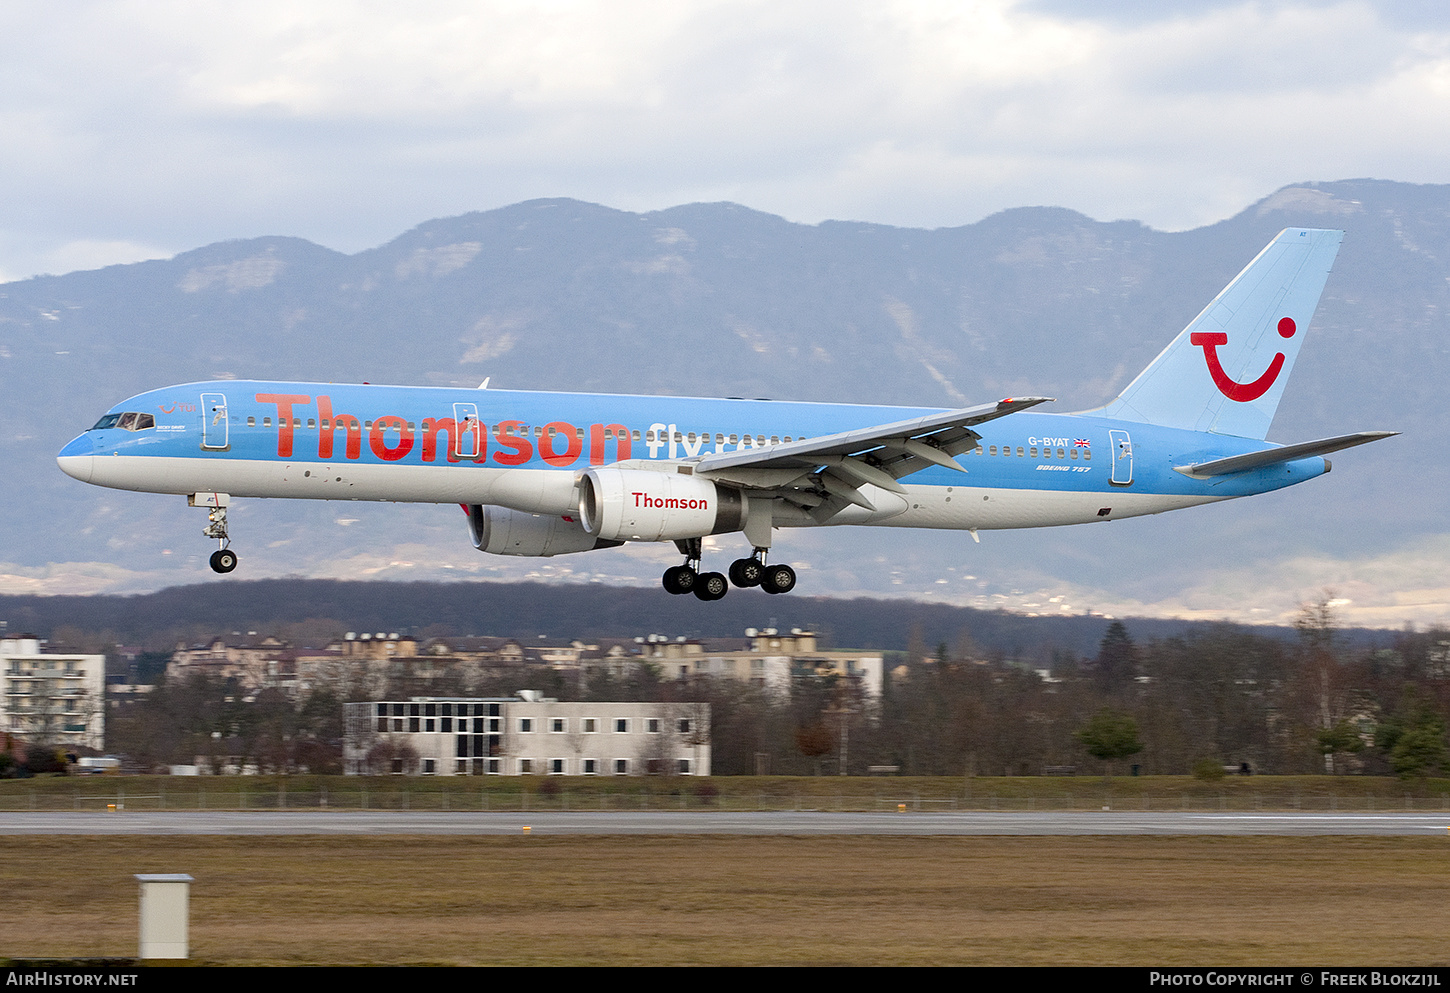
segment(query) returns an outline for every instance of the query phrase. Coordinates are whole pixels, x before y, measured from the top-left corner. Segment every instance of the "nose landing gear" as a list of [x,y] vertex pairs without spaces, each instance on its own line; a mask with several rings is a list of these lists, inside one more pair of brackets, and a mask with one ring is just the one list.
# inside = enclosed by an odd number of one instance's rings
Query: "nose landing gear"
[[220,548],[209,557],[209,564],[212,570],[220,574],[231,573],[238,565],[238,556],[229,549],[229,536],[227,522],[227,507],[229,503],[229,495],[222,493],[198,493],[188,496],[189,506],[201,506],[209,508],[208,523],[203,532],[204,536],[218,540]]

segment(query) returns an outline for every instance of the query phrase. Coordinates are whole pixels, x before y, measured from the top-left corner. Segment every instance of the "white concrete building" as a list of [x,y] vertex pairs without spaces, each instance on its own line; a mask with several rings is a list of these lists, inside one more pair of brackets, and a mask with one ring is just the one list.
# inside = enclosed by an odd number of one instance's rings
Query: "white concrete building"
[[411,773],[449,775],[710,775],[710,707],[701,703],[561,703],[524,690],[517,697],[476,699],[417,697],[406,700],[345,704],[344,771],[348,774]]
[[22,634],[19,638],[0,638],[0,728],[24,741],[102,750],[104,741],[104,655],[43,654],[37,637]]

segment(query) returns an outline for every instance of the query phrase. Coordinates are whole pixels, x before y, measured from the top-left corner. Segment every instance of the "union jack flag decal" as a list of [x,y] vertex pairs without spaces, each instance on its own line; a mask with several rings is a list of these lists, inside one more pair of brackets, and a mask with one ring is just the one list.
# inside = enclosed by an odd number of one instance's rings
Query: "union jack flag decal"
[[1075,447],[1080,448],[1086,447],[1090,447],[1090,441],[1087,439],[1080,439],[1075,440]]

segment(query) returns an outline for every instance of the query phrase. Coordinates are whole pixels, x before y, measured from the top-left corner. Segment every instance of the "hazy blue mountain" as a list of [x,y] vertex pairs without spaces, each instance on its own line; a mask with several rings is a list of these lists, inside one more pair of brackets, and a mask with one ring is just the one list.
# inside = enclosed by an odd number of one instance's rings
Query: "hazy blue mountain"
[[[923,230],[844,222],[805,226],[731,204],[694,204],[641,215],[569,200],[545,200],[425,223],[382,246],[349,257],[292,237],[223,242],[163,260],[0,285],[0,457],[0,571],[8,591],[153,588],[204,576],[203,517],[180,500],[105,492],[62,476],[53,454],[114,402],[160,384],[229,377],[467,385],[505,388],[748,396],[955,406],[1026,392],[1056,396],[1062,412],[1099,405],[1129,381],[1281,228],[1293,225],[1344,228],[1344,245],[1270,437],[1286,443],[1371,427],[1406,431],[1406,436],[1335,457],[1333,475],[1273,496],[1151,520],[1037,533],[989,534],[975,547],[966,536],[831,530],[783,536],[779,556],[804,563],[802,591],[918,593],[953,598],[1087,588],[1146,603],[1193,585],[1208,571],[1311,558],[1361,559],[1443,537],[1447,498],[1444,460],[1420,458],[1444,432],[1450,298],[1450,187],[1350,180],[1284,189],[1221,224],[1168,234],[1129,221],[1102,223],[1060,208],[1016,208],[964,227]],[[610,552],[520,564],[474,553],[457,509],[251,502],[232,515],[243,575],[525,576],[651,582],[672,552]]]

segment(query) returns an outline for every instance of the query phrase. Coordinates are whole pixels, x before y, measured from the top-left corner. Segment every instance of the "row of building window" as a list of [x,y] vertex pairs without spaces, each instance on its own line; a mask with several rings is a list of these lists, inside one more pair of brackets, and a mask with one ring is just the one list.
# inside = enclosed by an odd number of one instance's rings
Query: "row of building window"
[[[557,775],[569,775],[569,760],[561,758],[542,759],[516,758],[518,773],[522,775],[540,774]],[[603,775],[608,771],[615,775],[631,775],[632,759],[620,758],[610,761],[587,758],[578,760],[580,776]],[[503,775],[503,763],[510,760],[498,758],[472,759],[472,774]],[[669,765],[664,759],[644,759],[644,771],[652,775],[662,774]],[[675,774],[692,775],[691,759],[681,758],[673,762]],[[422,759],[422,773],[427,774],[439,773],[438,759]],[[456,760],[455,772],[466,775],[470,770],[468,759],[461,758]],[[404,761],[396,758],[392,764],[394,773],[404,773]]]
[[[469,719],[465,717],[378,716],[376,726],[377,732],[430,733],[453,733],[456,725],[458,733],[467,733]],[[472,734],[500,733],[502,719],[497,717],[474,717],[472,721]],[[609,723],[597,718],[581,718],[580,731],[586,734],[599,733]],[[547,718],[548,733],[569,733],[568,718]],[[642,721],[645,733],[656,734],[661,732],[664,723],[658,718],[647,718]],[[612,721],[613,732],[618,733],[630,733],[630,718],[617,718]],[[521,733],[533,733],[535,720],[531,718],[520,718],[517,730]],[[675,723],[679,734],[689,734],[692,729],[692,720],[683,717]],[[379,711],[383,710],[388,705],[379,705]],[[401,709],[403,705],[394,705],[395,709]],[[436,705],[426,705],[430,711]],[[419,705],[412,705],[412,709],[416,711]]]
[[491,704],[437,703],[377,703],[376,708],[376,716],[413,717],[448,717],[487,716],[498,717],[500,713],[500,705],[496,703]]

